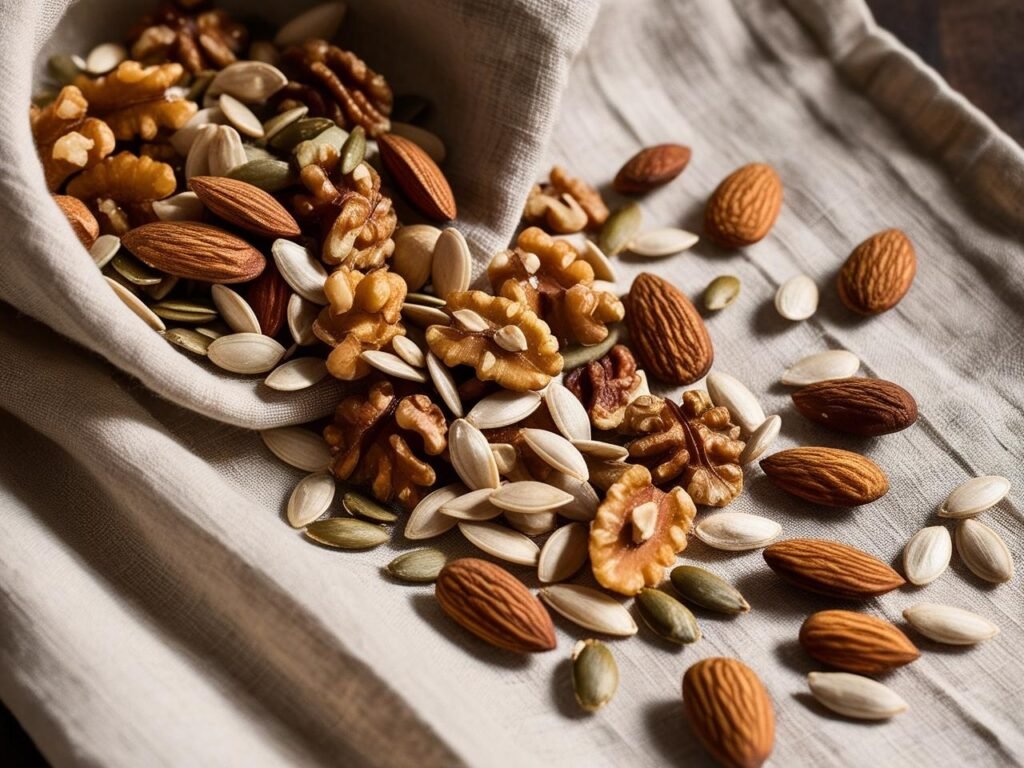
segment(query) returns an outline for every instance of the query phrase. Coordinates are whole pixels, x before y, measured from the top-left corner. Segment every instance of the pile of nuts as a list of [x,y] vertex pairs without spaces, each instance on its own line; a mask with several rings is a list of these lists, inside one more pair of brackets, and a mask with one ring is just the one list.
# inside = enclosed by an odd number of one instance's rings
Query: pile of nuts
[[[519,653],[548,651],[557,645],[549,608],[591,633],[625,637],[639,631],[632,614],[615,596],[630,596],[649,631],[674,644],[696,643],[702,631],[691,608],[736,615],[752,608],[737,588],[705,568],[675,564],[691,533],[716,550],[763,550],[766,565],[794,586],[845,600],[862,600],[901,587],[905,578],[873,555],[831,540],[779,539],[782,526],[764,517],[724,510],[697,520],[698,507],[726,507],[742,493],[745,469],[755,462],[778,488],[814,504],[848,507],[871,503],[890,489],[884,470],[862,453],[810,445],[765,455],[782,425],[738,379],[713,369],[713,342],[700,312],[680,290],[656,274],[644,273],[621,296],[612,259],[624,251],[654,259],[681,253],[699,242],[693,233],[669,227],[645,231],[638,201],[611,211],[595,187],[558,166],[528,193],[521,232],[487,267],[488,290],[470,290],[471,256],[465,237],[452,225],[457,205],[442,168],[443,141],[412,121],[423,101],[395,98],[385,79],[354,54],[326,42],[343,19],[342,3],[320,5],[284,26],[273,40],[250,40],[246,27],[194,0],[174,0],[143,19],[125,45],[105,44],[85,58],[57,56],[49,67],[61,87],[31,113],[37,147],[53,197],[121,300],[170,342],[234,374],[261,375],[273,390],[300,391],[329,375],[352,383],[322,434],[293,426],[261,433],[269,451],[307,473],[288,500],[288,521],[319,544],[342,549],[366,549],[392,539],[390,525],[404,516],[404,539],[428,540],[454,529],[489,557],[536,571],[540,598],[507,569],[486,558],[454,559],[433,548],[405,552],[385,568],[399,582],[434,583],[439,604],[452,619],[493,646]],[[799,637],[809,656],[842,672],[811,673],[809,687],[823,705],[852,718],[884,718],[907,708],[897,693],[867,677],[915,660],[920,652],[898,628],[866,613],[830,609],[807,617]],[[772,750],[775,716],[770,697],[754,672],[736,659],[714,658],[690,666],[682,680],[686,715],[709,752],[724,765],[760,765]],[[918,419],[915,398],[892,381],[855,377],[861,361],[847,350],[826,350],[802,359],[782,375],[799,413],[827,429],[860,437],[906,430]],[[733,172],[710,194],[704,236],[722,248],[743,248],[766,238],[782,209],[783,184],[771,166],[754,162]],[[857,245],[838,273],[837,296],[855,313],[872,316],[894,307],[910,288],[917,264],[912,244],[899,230],[885,230]],[[998,583],[1013,578],[1013,559],[995,532],[973,518],[1007,496],[1009,481],[989,476],[969,481],[951,495],[939,515],[959,519],[955,542],[965,564],[982,579]],[[664,144],[640,150],[613,177],[619,195],[643,196],[678,177],[691,157],[687,146]],[[614,656],[602,641],[584,636],[573,650],[573,682],[580,706],[593,712],[609,702],[619,682]],[[940,643],[972,643],[994,636],[997,626],[963,609],[921,603],[905,612],[913,629]],[[907,543],[903,569],[912,584],[926,584],[946,570],[953,548],[948,531],[933,525]],[[819,288],[800,275],[780,286],[775,303],[782,317],[799,322],[815,314]],[[703,293],[704,310],[720,311],[738,299],[739,280],[722,274]],[[669,387],[706,383],[675,398],[652,395],[647,376]],[[391,186],[411,205],[409,222],[399,221]],[[565,582],[586,569],[600,588]]]

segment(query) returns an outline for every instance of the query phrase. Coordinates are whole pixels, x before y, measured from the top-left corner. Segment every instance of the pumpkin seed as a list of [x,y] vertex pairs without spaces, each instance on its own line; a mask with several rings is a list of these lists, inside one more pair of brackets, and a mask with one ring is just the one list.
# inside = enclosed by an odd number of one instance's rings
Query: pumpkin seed
[[460,521],[458,525],[460,531],[467,540],[481,550],[497,558],[518,564],[530,566],[536,565],[539,555],[539,547],[525,535],[493,523]]
[[329,519],[315,521],[306,527],[305,532],[309,538],[319,543],[336,548],[353,550],[373,548],[387,541],[390,536],[387,528],[352,518],[327,518]]
[[642,214],[640,206],[635,202],[630,202],[613,212],[605,222],[601,230],[597,243],[602,252],[608,256],[615,256],[625,249],[640,231],[642,224]]
[[903,564],[907,580],[916,585],[928,584],[940,576],[948,567],[952,553],[952,541],[947,529],[942,526],[929,526],[918,531],[907,543],[903,551]]
[[956,529],[955,538],[957,550],[966,567],[979,578],[992,583],[1001,583],[1011,580],[1014,574],[1014,566],[1012,557],[1005,543],[994,530],[972,518],[968,518],[960,521]]
[[783,375],[781,380],[783,384],[791,386],[804,386],[822,381],[835,379],[852,377],[860,367],[860,361],[856,356],[845,350],[829,350],[810,355],[802,359],[788,369]]
[[421,327],[428,327],[431,325],[447,325],[451,322],[448,314],[438,308],[412,303],[405,302],[402,307],[402,313],[404,317],[413,323]]
[[235,62],[220,70],[212,80],[207,91],[208,95],[226,93],[247,104],[259,104],[264,102],[287,84],[288,78],[275,67],[264,62],[248,60]]
[[[406,294],[406,301],[413,304],[420,304],[432,307],[442,308],[446,306],[446,300],[433,295],[425,293],[411,292]],[[422,226],[420,225],[411,225],[414,226]]]
[[461,232],[453,227],[446,227],[438,238],[434,247],[431,271],[433,288],[439,296],[444,297],[455,291],[466,291],[469,287],[472,274],[472,257],[467,242]]
[[504,511],[504,519],[510,527],[530,537],[540,536],[553,532],[557,526],[557,514],[553,512],[525,513]]
[[903,616],[914,629],[933,641],[951,645],[970,645],[993,638],[1000,632],[999,627],[984,617],[961,608],[933,603],[920,603],[903,610]]
[[573,522],[558,528],[547,540],[541,550],[538,562],[538,580],[545,583],[564,581],[576,573],[587,560],[589,551],[589,528],[581,522]]
[[745,434],[750,434],[763,424],[766,418],[761,406],[750,390],[737,379],[729,374],[721,372],[713,372],[707,375],[705,384],[709,395],[714,405],[725,407],[729,410],[734,422],[738,424]]
[[432,352],[428,352],[426,358],[427,369],[434,387],[452,414],[459,418],[463,416],[463,407],[455,380],[449,369]]
[[413,367],[422,368],[426,366],[426,357],[423,351],[416,343],[406,336],[396,336],[392,341],[392,347],[395,353],[408,364]]
[[533,428],[523,428],[520,432],[520,436],[533,452],[544,462],[555,469],[579,480],[586,481],[589,477],[589,472],[586,461],[580,451],[565,438],[558,434],[545,430]]
[[567,373],[574,369],[578,368],[603,357],[618,343],[621,333],[620,325],[609,326],[609,332],[605,340],[597,344],[588,346],[576,345],[567,348],[563,353],[563,372]]
[[90,253],[97,267],[101,269],[109,263],[119,251],[121,243],[120,238],[115,235],[107,234],[98,237],[90,249]]
[[235,333],[219,337],[212,342],[207,351],[209,359],[217,366],[227,371],[240,374],[256,374],[265,373],[273,369],[285,355],[285,349],[276,340],[258,333]]
[[219,322],[206,326],[196,327],[195,331],[211,340],[215,340],[227,334],[229,330],[225,324]]
[[447,502],[440,508],[441,513],[459,520],[480,521],[490,520],[499,516],[503,511],[489,503],[492,489],[484,488],[475,491],[471,491]]
[[247,301],[236,292],[224,285],[215,284],[211,286],[211,297],[220,314],[223,319],[233,331],[241,333],[261,333],[260,325],[255,313]]
[[961,518],[972,517],[981,513],[1002,501],[1008,493],[1011,485],[1007,478],[999,476],[983,476],[970,479],[955,489],[947,499],[938,513],[940,517],[953,518]]
[[588,441],[592,438],[591,422],[586,409],[577,397],[561,383],[557,381],[551,381],[544,391],[544,399],[553,421],[564,437],[571,441]]
[[283,130],[294,123],[306,116],[308,112],[308,107],[304,105],[289,109],[270,118],[262,125],[264,133],[263,138],[265,142],[269,142]]
[[147,266],[124,250],[118,250],[110,262],[112,268],[129,282],[138,286],[144,286],[155,285],[161,282],[163,274]]
[[265,134],[262,123],[247,106],[229,94],[220,94],[218,105],[227,120],[239,133],[252,138],[263,138]]
[[[391,260],[391,269],[403,277],[410,291],[418,291],[426,284],[430,277],[434,250],[437,240],[440,236],[441,230],[433,226],[425,224],[416,224],[399,227],[393,238],[395,245]],[[409,294],[405,300],[411,303],[427,303],[416,301],[415,296],[427,296],[423,294]],[[443,307],[443,300],[430,296],[430,303],[440,302]]]
[[547,484],[531,480],[525,480],[504,484],[494,490],[489,498],[493,505],[503,510],[525,514],[545,512],[557,509],[571,503],[574,498],[571,494]]
[[446,503],[468,492],[467,488],[460,483],[455,483],[435,490],[423,498],[413,510],[406,524],[404,535],[406,539],[415,540],[433,538],[446,532],[455,526],[458,521],[454,518],[441,513],[440,508]]
[[165,339],[176,346],[194,354],[205,356],[212,339],[192,329],[182,328],[174,328],[166,330],[163,335]]
[[749,437],[739,458],[739,464],[744,465],[749,464],[762,456],[776,439],[781,429],[781,417],[777,415],[770,415],[762,423]]
[[342,146],[340,152],[340,167],[343,174],[352,173],[364,160],[366,153],[366,135],[363,127],[357,125],[352,130]]
[[127,59],[128,53],[125,47],[117,43],[103,43],[92,49],[85,59],[85,71],[94,76],[107,74],[116,68],[119,64]]
[[638,235],[629,242],[628,248],[631,253],[644,257],[657,258],[675,254],[692,248],[700,239],[697,235],[681,229],[671,228],[663,228],[646,232]]
[[581,249],[578,249],[580,254],[580,258],[590,265],[594,272],[595,281],[605,281],[609,283],[615,283],[617,278],[610,260],[601,250],[597,244],[589,240],[585,240]]
[[540,588],[539,597],[555,611],[570,621],[588,630],[614,636],[630,636],[636,634],[638,630],[637,624],[623,605],[608,595],[592,588],[571,584],[556,584]]
[[447,556],[439,550],[434,548],[425,548],[404,553],[391,561],[385,568],[387,574],[401,581],[412,583],[431,583],[435,581],[440,572],[447,563]]
[[588,522],[594,519],[600,500],[596,492],[589,482],[584,482],[560,473],[553,473],[548,479],[548,484],[567,493],[572,497],[572,501],[557,508],[558,514],[565,518],[576,521]]
[[330,467],[332,459],[329,447],[320,435],[311,431],[297,427],[281,427],[260,431],[260,436],[266,447],[279,459],[288,465],[307,472],[316,472],[325,470]]
[[615,695],[619,681],[619,671],[613,656],[606,645],[595,639],[579,640],[572,651],[573,688],[576,700],[580,707],[588,712],[594,712],[607,704]]
[[819,300],[819,292],[817,286],[812,279],[805,275],[797,275],[783,283],[779,288],[775,296],[774,304],[777,311],[783,318],[793,321],[800,321],[810,318],[816,312]]
[[245,182],[268,192],[277,192],[296,184],[297,178],[291,165],[286,162],[271,158],[251,160],[234,168],[227,174],[228,178]]
[[323,289],[328,276],[324,267],[310,249],[292,241],[281,238],[274,241],[271,250],[274,261],[282,277],[295,293],[309,301],[322,306],[329,303]]
[[839,714],[856,719],[871,720],[886,719],[907,710],[908,706],[902,698],[885,685],[873,679],[845,672],[810,672],[808,676],[808,683],[812,693],[817,701],[829,709]]
[[629,457],[629,451],[623,446],[596,440],[571,440],[572,444],[585,456],[600,460],[617,461],[622,461]]
[[277,47],[282,48],[303,43],[311,39],[332,40],[337,33],[346,12],[346,4],[342,2],[325,2],[313,6],[290,20],[278,30],[273,42]]
[[518,392],[504,390],[485,397],[478,401],[466,416],[466,420],[480,429],[492,429],[511,425],[524,419],[534,412],[539,406],[541,402],[541,396],[532,391]]
[[373,500],[361,494],[350,491],[344,494],[342,498],[342,505],[349,514],[383,523],[390,523],[396,521],[398,517],[393,511]]
[[278,391],[290,392],[303,390],[316,384],[325,378],[327,374],[326,362],[320,357],[304,357],[294,359],[284,363],[275,368],[264,380],[264,384],[271,389]]
[[104,276],[104,278],[117,296],[129,309],[152,328],[158,331],[166,331],[166,326],[159,316],[142,302],[136,295],[112,278]]
[[492,454],[494,456],[498,469],[500,475],[506,475],[513,470],[518,459],[518,455],[515,447],[509,444],[497,444],[493,443],[490,445]]
[[636,596],[636,603],[642,618],[652,631],[669,642],[680,644],[688,644],[698,641],[701,635],[696,619],[690,610],[666,593],[656,589],[644,588]]
[[389,352],[374,350],[365,350],[359,356],[371,366],[393,377],[410,381],[423,383],[427,381],[427,377],[422,370],[413,367],[396,355]]
[[293,294],[288,301],[286,318],[289,330],[296,344],[300,346],[308,346],[314,344],[317,340],[313,330],[313,324],[320,311],[320,307],[297,294]]
[[781,533],[781,525],[770,519],[746,513],[736,512],[719,512],[704,519],[695,529],[696,537],[712,548],[729,551],[742,551],[760,548],[775,540]]
[[460,478],[470,489],[475,490],[482,488],[497,488],[500,481],[496,463],[486,438],[477,428],[464,419],[455,419],[449,429],[449,452],[453,467]]
[[333,500],[336,489],[336,483],[334,477],[328,472],[322,471],[307,475],[296,485],[291,494],[287,506],[287,517],[289,524],[296,528],[303,528],[322,516],[329,508]]
[[671,583],[678,593],[686,600],[704,608],[721,613],[733,615],[750,611],[749,604],[737,589],[720,577],[702,568],[682,565],[673,569],[670,574]]
[[734,275],[722,275],[713,279],[704,291],[703,298],[704,308],[710,311],[719,311],[734,302],[739,295],[741,287],[740,280]]
[[336,126],[333,120],[321,117],[314,117],[297,120],[284,127],[268,142],[270,147],[280,152],[290,153],[301,143],[312,139],[329,129]]
[[169,320],[194,323],[198,324],[210,322],[218,317],[217,311],[207,304],[181,299],[159,301],[151,305],[152,311],[160,317]]
[[169,275],[165,275],[158,284],[149,286],[145,286],[141,289],[154,301],[161,301],[165,299],[176,286],[180,280],[177,276]]
[[309,165],[322,161],[324,151],[329,148],[334,152],[340,153],[341,149],[348,138],[349,134],[344,130],[334,125],[312,138],[298,144],[292,151],[296,165],[300,170]]

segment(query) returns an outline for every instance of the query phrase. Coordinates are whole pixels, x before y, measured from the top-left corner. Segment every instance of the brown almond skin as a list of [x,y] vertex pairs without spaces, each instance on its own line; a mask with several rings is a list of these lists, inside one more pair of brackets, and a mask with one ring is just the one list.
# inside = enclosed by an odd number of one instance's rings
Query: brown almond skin
[[799,447],[781,451],[760,460],[760,467],[775,485],[794,495],[811,502],[831,506],[849,507],[865,504],[878,499],[888,491],[889,485],[886,475],[880,467],[865,456],[846,450],[824,447]]
[[914,661],[920,656],[920,651],[901,630],[887,621],[865,614],[842,610],[828,610],[814,613],[805,620],[800,630],[799,641],[804,650],[815,660],[848,672],[864,675],[878,675]]
[[301,234],[301,229],[292,215],[268,192],[245,182],[225,177],[197,176],[189,180],[188,186],[208,209],[224,220],[247,231],[266,237],[295,237]]
[[774,744],[775,719],[772,702],[764,686],[756,674],[742,662],[731,658],[713,657],[699,661],[688,668],[683,678],[682,692],[686,717],[692,729],[705,748],[719,764],[728,768],[758,768],[768,759]]
[[866,599],[890,592],[906,583],[901,575],[877,558],[854,547],[833,541],[813,539],[789,539],[771,545],[764,549],[763,556],[769,567],[785,580],[808,591],[844,599]]
[[643,368],[663,382],[678,385],[690,384],[704,376],[711,367],[714,359],[714,351],[710,336],[698,311],[686,296],[674,286],[659,276],[649,273],[641,273],[634,281],[628,293],[626,318],[632,350]]
[[432,220],[440,222],[455,219],[457,215],[457,207],[451,187],[441,170],[425,151],[413,142],[403,137],[392,134],[383,134],[377,138],[379,149],[384,165],[406,197],[419,211]]
[[686,167],[691,157],[691,148],[677,144],[660,144],[643,149],[624,164],[614,178],[613,187],[616,192],[626,195],[641,195],[666,184],[676,178]]
[[556,648],[556,639],[551,618],[539,599],[509,572],[490,562],[475,558],[463,558],[450,563],[443,568],[436,581],[435,594],[444,612],[463,627],[494,646],[517,653],[533,653],[547,651]]
[[217,227],[195,222],[168,222],[150,222],[130,230],[122,237],[122,244],[134,255],[149,266],[170,275],[209,282],[229,284],[249,281],[261,274],[266,265],[266,260],[262,253],[241,239]]
[[771,166],[763,163],[753,163],[741,167],[725,178],[716,189],[709,200],[705,212],[705,233],[711,241],[723,247],[734,248],[750,245],[763,239],[773,226],[781,209],[783,194],[783,187],[779,176]]
[[72,196],[53,194],[52,198],[70,224],[77,238],[86,249],[90,249],[95,242],[99,235],[99,223],[84,202]]
[[897,229],[888,229],[873,235],[856,247],[842,267],[837,278],[837,290],[842,303],[854,312],[865,315],[876,315],[894,307],[908,291],[916,274],[916,254],[912,243],[904,233]]
[[248,287],[246,297],[260,325],[262,334],[275,338],[286,322],[288,302],[291,296],[291,290],[277,269],[274,263],[270,261],[263,272]]
[[918,416],[917,403],[908,391],[896,384],[885,380],[855,377],[818,382],[804,387],[791,394],[796,409],[807,418],[835,431],[861,436],[876,436],[900,431],[914,424]]

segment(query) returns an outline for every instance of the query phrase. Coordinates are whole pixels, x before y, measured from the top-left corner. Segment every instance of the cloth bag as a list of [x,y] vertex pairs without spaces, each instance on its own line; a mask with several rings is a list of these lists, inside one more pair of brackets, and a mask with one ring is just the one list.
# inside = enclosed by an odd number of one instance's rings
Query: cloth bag
[[[476,641],[441,615],[429,589],[400,587],[382,578],[378,568],[411,544],[401,539],[367,554],[338,553],[312,547],[278,518],[299,473],[279,465],[247,428],[292,423],[326,412],[337,395],[326,390],[273,402],[250,384],[195,366],[119,308],[46,198],[22,111],[13,108],[0,117],[6,233],[0,295],[9,305],[0,324],[0,509],[0,695],[54,764],[153,765],[620,765],[710,764],[682,719],[678,682],[687,665],[704,656],[738,656],[759,673],[776,703],[776,765],[1016,764],[1024,761],[1021,578],[994,588],[977,581],[959,562],[927,588],[900,590],[861,606],[836,604],[783,586],[755,552],[732,556],[692,543],[684,556],[737,583],[754,610],[733,620],[701,614],[702,641],[679,652],[641,635],[612,644],[623,678],[615,701],[595,717],[582,717],[572,700],[567,650],[582,633],[558,619],[559,651],[530,659],[511,658]],[[744,284],[739,302],[708,320],[719,368],[744,380],[785,423],[777,447],[821,443],[863,451],[886,469],[892,488],[884,498],[851,514],[817,509],[781,494],[753,467],[734,509],[779,519],[786,536],[826,536],[893,560],[953,487],[974,474],[1003,474],[1014,482],[1011,498],[983,517],[1018,554],[1024,547],[1021,506],[1012,496],[1022,485],[1024,279],[1017,268],[1024,229],[1024,159],[1019,148],[871,20],[860,0],[607,1],[568,79],[567,64],[581,45],[597,9],[571,2],[354,4],[350,23],[383,19],[381,46],[393,35],[399,69],[440,104],[438,130],[452,149],[452,176],[480,267],[510,233],[526,188],[545,164],[545,137],[563,100],[546,161],[560,161],[585,178],[605,181],[637,147],[671,139],[692,145],[695,157],[679,181],[642,201],[647,224],[699,230],[704,199],[719,179],[744,162],[767,160],[779,170],[787,190],[783,213],[769,239],[739,254],[707,246],[662,262],[617,261],[622,285],[643,269],[659,272],[694,297],[717,273],[736,273]],[[920,660],[885,679],[912,707],[889,723],[867,726],[830,716],[809,698],[804,676],[817,667],[795,643],[800,623],[811,612],[831,607],[861,609],[899,623],[902,609],[919,601],[950,603],[982,613],[1001,627],[1000,636],[974,649],[944,649],[907,630],[923,652]],[[846,347],[864,360],[863,373],[895,380],[917,396],[922,418],[905,433],[855,443],[804,423],[777,382],[783,368],[809,352]],[[918,247],[919,268],[914,287],[896,310],[867,321],[846,314],[831,288],[836,269],[856,242],[886,226],[901,226]],[[29,8],[0,4],[0,72],[12,105],[27,102],[32,57],[65,8],[59,3]],[[770,305],[778,284],[803,271],[823,289],[819,314],[801,325],[782,322]],[[472,550],[451,533],[437,543],[455,556]],[[456,93],[469,93],[454,115],[442,107]],[[454,140],[464,131],[490,143]]]

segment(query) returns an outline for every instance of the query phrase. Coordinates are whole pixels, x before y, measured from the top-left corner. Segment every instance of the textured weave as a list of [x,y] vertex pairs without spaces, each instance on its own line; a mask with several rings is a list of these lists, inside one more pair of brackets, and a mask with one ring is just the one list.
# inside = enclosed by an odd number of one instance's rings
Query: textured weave
[[[799,625],[809,612],[839,605],[786,588],[756,553],[719,554],[693,540],[685,555],[738,583],[754,610],[731,620],[700,613],[704,639],[680,651],[641,634],[612,644],[623,679],[615,701],[595,717],[579,714],[570,692],[568,652],[579,631],[558,619],[559,651],[514,659],[470,638],[441,614],[429,588],[395,586],[378,573],[405,541],[366,553],[338,553],[310,545],[282,521],[284,501],[301,474],[275,462],[249,427],[303,421],[333,406],[333,388],[274,400],[248,380],[231,380],[178,354],[116,303],[45,196],[21,110],[0,111],[4,224],[0,297],[12,307],[0,311],[0,406],[0,694],[54,764],[153,765],[343,765],[636,766],[709,763],[682,719],[679,691],[683,669],[704,655],[738,656],[761,674],[775,702],[778,724],[773,766],[1007,765],[1024,763],[1022,578],[994,588],[977,580],[957,560],[938,582],[873,599],[863,609],[901,624],[902,608],[926,600],[971,608],[999,624],[1002,634],[977,648],[945,649],[907,630],[923,650],[921,660],[884,678],[912,707],[889,723],[863,726],[828,714],[808,695],[804,675],[816,667],[795,643]],[[974,474],[1004,474],[1015,483],[1011,498],[983,517],[1017,554],[1024,548],[1020,435],[1024,429],[1024,281],[1019,268],[1024,219],[1024,159],[1020,150],[888,35],[874,28],[859,0],[612,1],[605,4],[570,76],[567,66],[592,24],[595,8],[575,1],[355,3],[347,32],[396,83],[434,98],[466,229],[481,260],[509,237],[526,190],[545,160],[562,162],[582,177],[605,182],[638,147],[662,141],[686,142],[695,153],[682,178],[642,201],[647,224],[699,230],[705,196],[728,171],[754,159],[774,164],[786,185],[784,210],[769,238],[739,254],[705,244],[664,261],[618,260],[621,284],[645,268],[663,274],[695,298],[715,274],[736,273],[744,285],[738,302],[707,320],[716,348],[716,367],[743,379],[784,422],[778,446],[829,444],[864,451],[887,471],[892,487],[884,499],[853,512],[820,509],[782,495],[753,467],[735,509],[776,518],[788,536],[835,537],[892,561],[953,487]],[[813,428],[795,412],[777,378],[805,353],[847,347],[864,360],[864,373],[897,381],[917,396],[922,418],[911,430],[877,439],[853,440]],[[867,321],[845,312],[831,287],[841,260],[866,235],[891,225],[904,229],[917,246],[919,265],[913,288],[897,309]],[[0,0],[0,76],[10,105],[28,101],[32,41],[45,41],[64,6]],[[822,286],[821,308],[810,322],[788,324],[771,307],[777,285],[802,272]],[[57,33],[56,50],[108,20],[87,11],[91,4],[73,8],[79,32]],[[454,555],[471,551],[453,532],[438,541]],[[562,99],[551,146],[544,144]]]

